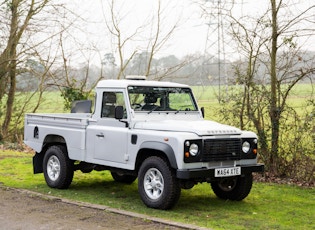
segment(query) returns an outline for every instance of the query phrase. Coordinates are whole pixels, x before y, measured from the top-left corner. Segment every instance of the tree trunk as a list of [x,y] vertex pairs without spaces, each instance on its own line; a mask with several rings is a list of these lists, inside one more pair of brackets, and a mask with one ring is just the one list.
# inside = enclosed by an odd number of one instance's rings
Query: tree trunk
[[8,81],[7,71],[8,67],[8,59],[7,50],[6,48],[0,56],[0,102],[5,94]]
[[277,52],[278,47],[277,46],[278,33],[277,28],[278,30],[277,17],[278,9],[276,4],[276,0],[271,0],[272,14],[272,36],[271,58],[270,71],[271,83],[270,106],[270,110],[269,114],[271,123],[271,132],[272,130],[271,139],[271,152],[269,162],[270,160],[270,169],[273,173],[277,173],[278,148],[279,140],[279,123],[281,111],[278,109],[277,102],[277,74],[276,70]]
[[9,127],[13,111],[13,107],[15,95],[16,87],[16,62],[15,60],[11,62],[10,69],[9,77],[10,79],[9,89],[7,101],[6,106],[6,113],[4,121],[2,127],[2,133],[4,138],[5,136],[6,138]]
[[12,115],[14,99],[16,86],[16,69],[17,55],[16,50],[19,37],[18,36],[18,19],[19,15],[18,11],[19,1],[12,1],[11,8],[10,6],[11,15],[10,30],[10,34],[8,42],[6,48],[1,56],[4,57],[4,67],[3,71],[7,72],[3,75],[1,75],[1,83],[6,83],[4,87],[7,88],[8,86],[8,95],[6,105],[6,113],[1,129],[1,134],[2,138],[6,137],[11,119]]

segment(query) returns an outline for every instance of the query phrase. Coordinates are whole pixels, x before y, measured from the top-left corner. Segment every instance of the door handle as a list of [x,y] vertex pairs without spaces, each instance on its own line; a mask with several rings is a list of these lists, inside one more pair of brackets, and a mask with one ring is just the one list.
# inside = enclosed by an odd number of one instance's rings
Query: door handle
[[104,134],[102,133],[98,134],[96,134],[97,137],[104,138]]

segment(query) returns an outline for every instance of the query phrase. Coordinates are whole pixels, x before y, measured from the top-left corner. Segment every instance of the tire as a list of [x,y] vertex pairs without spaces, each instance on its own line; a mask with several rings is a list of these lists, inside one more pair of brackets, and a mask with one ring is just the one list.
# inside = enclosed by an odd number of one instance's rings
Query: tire
[[134,182],[135,181],[137,177],[132,175],[128,175],[120,173],[115,172],[111,172],[111,174],[114,180],[117,182],[128,184],[130,184]]
[[65,146],[57,145],[59,146],[52,146],[48,148],[45,154],[43,162],[43,167],[44,175],[47,185],[52,188],[65,189],[69,187],[72,181],[74,173],[74,166],[73,161],[72,161],[68,158],[67,151]]
[[178,180],[175,175],[175,171],[171,168],[165,160],[159,157],[153,156],[146,159],[142,164],[138,173],[138,190],[141,198],[144,204],[148,207],[158,209],[166,210],[172,208],[177,202],[179,198],[181,193],[180,184]]
[[246,174],[236,177],[234,177],[224,178],[219,181],[212,182],[211,185],[212,189],[216,195],[218,197],[225,200],[231,200],[240,201],[247,197],[250,192],[252,185],[253,179],[252,174]]

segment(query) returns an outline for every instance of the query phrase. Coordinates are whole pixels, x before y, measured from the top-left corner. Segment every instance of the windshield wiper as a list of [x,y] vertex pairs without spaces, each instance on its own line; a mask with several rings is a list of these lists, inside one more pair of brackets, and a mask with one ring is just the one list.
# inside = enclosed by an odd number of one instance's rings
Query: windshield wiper
[[156,110],[159,106],[156,106],[152,108],[148,113],[149,114]]

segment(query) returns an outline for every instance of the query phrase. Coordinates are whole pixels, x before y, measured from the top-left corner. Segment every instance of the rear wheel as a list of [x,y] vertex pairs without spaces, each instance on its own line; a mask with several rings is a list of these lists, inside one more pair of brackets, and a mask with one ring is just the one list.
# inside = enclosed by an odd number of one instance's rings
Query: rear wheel
[[180,196],[181,191],[179,182],[175,175],[174,170],[169,166],[165,160],[159,157],[153,156],[146,159],[141,166],[138,175],[138,190],[142,200],[146,206],[151,208],[162,209],[169,209],[173,207],[177,202]]
[[211,185],[212,189],[218,198],[228,200],[226,199],[240,201],[247,197],[250,192],[252,185],[253,179],[252,174],[246,174],[241,176],[224,178],[218,181],[212,182]]
[[72,181],[74,173],[73,164],[74,166],[73,161],[72,161],[68,158],[67,151],[65,146],[57,145],[59,146],[53,146],[49,147],[45,154],[43,162],[43,167],[44,175],[46,182],[48,186],[54,188],[65,189],[69,187]]

